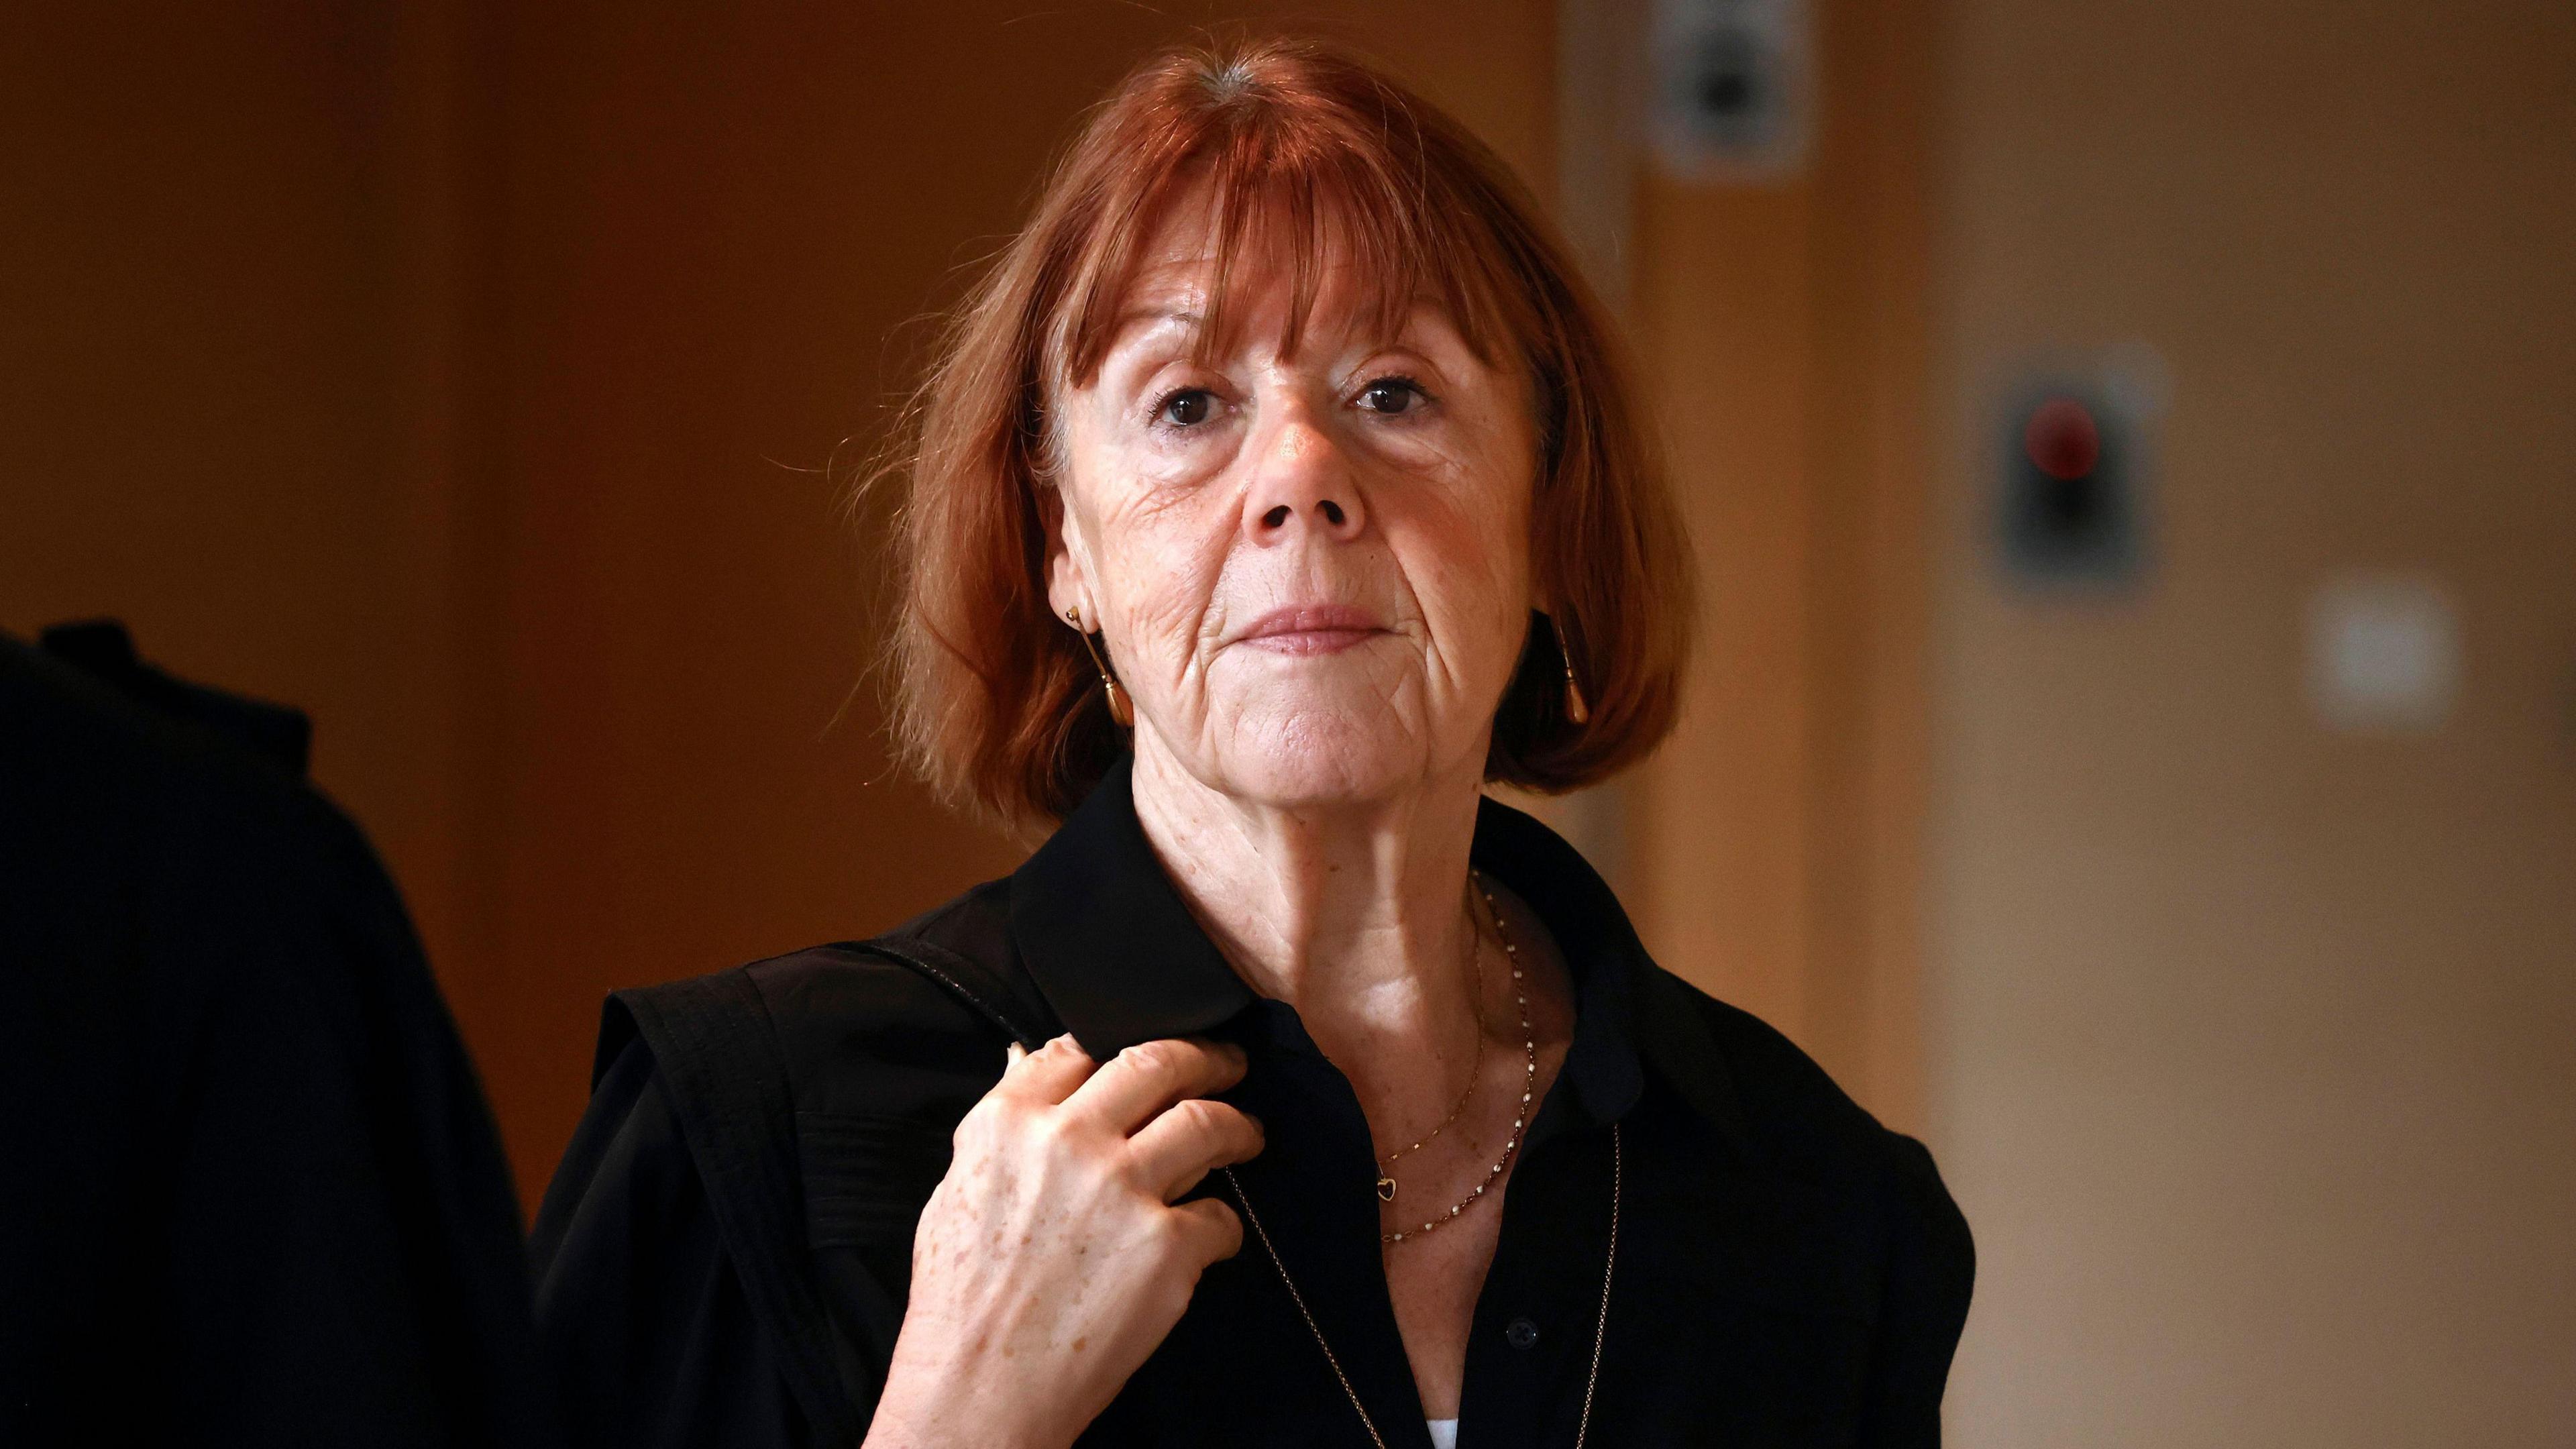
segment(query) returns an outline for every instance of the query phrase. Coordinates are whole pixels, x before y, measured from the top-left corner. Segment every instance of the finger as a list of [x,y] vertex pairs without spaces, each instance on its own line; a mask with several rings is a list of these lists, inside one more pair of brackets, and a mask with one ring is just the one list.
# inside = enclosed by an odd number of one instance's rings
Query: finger
[[1241,1219],[1230,1204],[1210,1196],[1174,1206],[1168,1210],[1179,1217],[1183,1238],[1191,1258],[1201,1266],[1232,1257],[1242,1249],[1244,1234]]
[[1051,1040],[1007,1068],[998,1089],[1049,1106],[1062,1103],[1095,1072],[1095,1064],[1069,1033]]
[[1240,1048],[1193,1038],[1168,1038],[1131,1046],[1106,1063],[1065,1100],[1067,1108],[1108,1124],[1122,1135],[1130,1135],[1176,1101],[1218,1093],[1242,1079],[1246,1061]]
[[1246,1161],[1260,1152],[1266,1142],[1261,1125],[1250,1115],[1230,1105],[1203,1098],[1189,1098],[1160,1114],[1131,1139],[1129,1151],[1140,1178],[1168,1202],[1194,1189],[1212,1169]]

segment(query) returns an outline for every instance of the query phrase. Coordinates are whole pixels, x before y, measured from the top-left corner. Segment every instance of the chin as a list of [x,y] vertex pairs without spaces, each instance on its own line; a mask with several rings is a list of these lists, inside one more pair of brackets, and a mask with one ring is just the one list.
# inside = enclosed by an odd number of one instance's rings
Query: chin
[[1284,808],[1328,808],[1384,801],[1424,782],[1428,757],[1418,733],[1391,717],[1382,700],[1371,700],[1365,709],[1318,706],[1241,714],[1216,747],[1214,782],[1229,794]]

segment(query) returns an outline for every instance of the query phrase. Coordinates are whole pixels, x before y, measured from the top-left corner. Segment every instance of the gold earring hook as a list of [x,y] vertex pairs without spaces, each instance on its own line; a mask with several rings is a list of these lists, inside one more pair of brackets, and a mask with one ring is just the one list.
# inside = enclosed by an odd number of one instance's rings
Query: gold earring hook
[[1562,628],[1556,622],[1553,615],[1541,609],[1540,616],[1548,620],[1551,633],[1559,648],[1563,674],[1563,695],[1566,714],[1572,723],[1579,726],[1588,723],[1589,715],[1588,703],[1579,685]]
[[1115,724],[1123,728],[1132,727],[1134,716],[1131,702],[1111,671],[1099,647],[1094,644],[1091,631],[1084,629],[1078,607],[1069,607],[1065,612],[1066,620],[1076,631],[1093,661],[1102,683],[1109,712]]

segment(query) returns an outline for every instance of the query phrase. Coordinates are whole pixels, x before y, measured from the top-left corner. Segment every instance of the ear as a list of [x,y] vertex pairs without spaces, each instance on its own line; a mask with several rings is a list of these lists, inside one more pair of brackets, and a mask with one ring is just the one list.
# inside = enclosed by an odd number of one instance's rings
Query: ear
[[1037,490],[1037,506],[1045,536],[1045,566],[1048,602],[1055,618],[1065,620],[1069,611],[1078,611],[1086,629],[1099,629],[1098,612],[1085,581],[1083,565],[1076,557],[1076,542],[1070,536],[1062,492],[1054,486]]

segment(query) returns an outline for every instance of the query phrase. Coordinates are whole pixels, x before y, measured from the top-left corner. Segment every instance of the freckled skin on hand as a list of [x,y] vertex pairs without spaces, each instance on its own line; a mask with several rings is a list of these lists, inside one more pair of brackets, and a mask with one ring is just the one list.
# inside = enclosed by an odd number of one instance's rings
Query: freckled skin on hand
[[[972,1413],[976,1441],[1048,1446],[1096,1416],[1177,1319],[1206,1262],[1236,1250],[1235,1236],[1203,1207],[1175,1206],[1181,1183],[1258,1152],[1258,1127],[1231,1107],[1182,1113],[1138,1104],[1198,1099],[1240,1080],[1241,1053],[1203,1043],[1166,1043],[1108,1078],[1070,1042],[1019,1058],[958,1135],[952,1171],[927,1206],[915,1240],[916,1276],[870,1439],[887,1445],[958,1445],[960,1416]],[[1158,1124],[1164,1130],[1140,1150],[1136,1134]],[[1100,1090],[1077,1097],[1095,1079]]]

